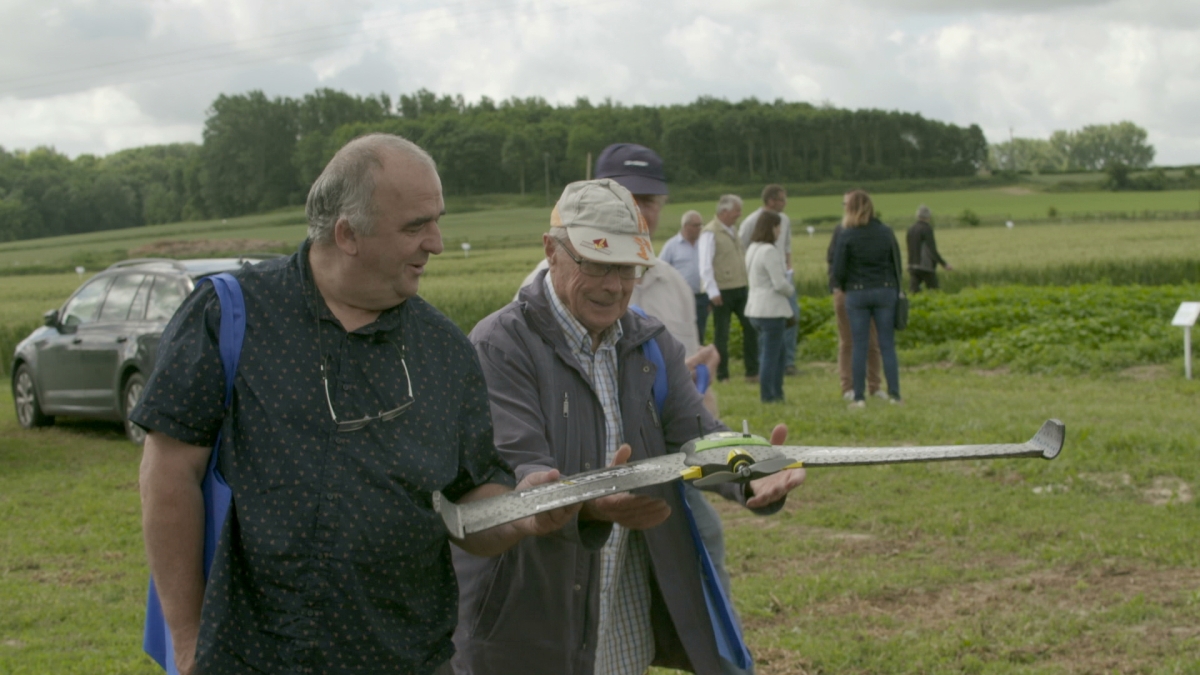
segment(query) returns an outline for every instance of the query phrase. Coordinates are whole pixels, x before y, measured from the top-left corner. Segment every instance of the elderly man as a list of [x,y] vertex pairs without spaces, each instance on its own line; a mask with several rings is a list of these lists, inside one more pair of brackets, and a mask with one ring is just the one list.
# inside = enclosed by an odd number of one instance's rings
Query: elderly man
[[937,265],[942,265],[948,272],[954,269],[942,257],[938,251],[931,222],[931,210],[922,203],[915,214],[917,219],[907,231],[908,267],[910,274],[910,293],[915,294],[920,292],[922,283],[930,290],[938,289]]
[[[682,347],[656,320],[628,310],[639,269],[655,263],[646,225],[628,191],[610,179],[569,184],[555,208],[543,245],[550,266],[511,304],[481,321],[471,333],[488,385],[498,447],[519,475],[556,468],[567,474],[673,452],[694,436],[724,428],[706,411],[685,367]],[[661,485],[633,494],[610,495],[591,502],[555,536],[526,539],[494,561],[456,551],[455,562],[461,589],[455,672],[477,675],[512,673],[562,675],[599,673],[640,675],[652,664],[717,675],[723,671],[697,564],[697,553],[677,485]],[[741,486],[730,482],[719,487],[722,495],[763,513],[778,511],[787,493],[803,481],[803,470],[790,470]],[[660,413],[651,391],[658,366],[644,348],[653,339],[660,349],[669,389]],[[781,424],[772,433],[772,442],[783,442],[787,429]]]
[[759,364],[758,360],[757,333],[743,312],[748,298],[748,279],[745,264],[745,251],[734,227],[741,215],[743,202],[737,195],[727,194],[720,197],[714,219],[703,228],[699,241],[699,264],[701,277],[713,308],[714,326],[714,342],[719,353],[718,380],[728,380],[728,342],[732,315],[736,314],[742,327],[744,363],[747,382],[757,382]]
[[703,224],[702,216],[698,211],[690,210],[683,214],[679,233],[669,239],[664,245],[659,255],[659,260],[666,263],[679,272],[692,290],[696,309],[696,324],[700,343],[703,344],[707,323],[710,302],[700,277],[699,268],[698,242]]
[[[781,229],[775,245],[783,256],[790,281],[792,280],[792,255],[791,246],[792,240],[789,217],[783,212],[787,203],[786,189],[780,184],[768,184],[762,191],[762,205],[742,221],[738,233],[743,249],[749,250],[750,240],[759,217],[765,210],[779,215],[781,222]],[[798,337],[798,326],[795,320],[784,330],[785,372],[788,376],[797,374],[795,359]],[[789,299],[794,319],[799,319],[799,308],[796,295],[792,294]]]
[[[314,184],[308,198],[309,235],[293,256],[235,272],[245,299],[246,331],[230,409],[223,408],[225,384],[217,338],[223,317],[213,289],[205,284],[183,304],[163,336],[156,368],[131,419],[148,430],[140,476],[146,551],[168,623],[179,672],[448,673],[457,598],[448,535],[430,504],[436,489],[461,502],[502,493],[513,483],[511,471],[494,446],[484,380],[469,342],[454,324],[416,295],[429,258],[443,251],[438,222],[445,209],[435,163],[422,149],[399,137],[377,134],[354,140],[338,152]],[[207,585],[202,570],[204,511],[200,485],[217,435],[221,434],[220,467],[234,495]],[[479,555],[496,555],[526,535],[553,532],[575,515],[568,509],[472,535],[456,544]],[[556,479],[557,472],[529,472],[523,486]]]

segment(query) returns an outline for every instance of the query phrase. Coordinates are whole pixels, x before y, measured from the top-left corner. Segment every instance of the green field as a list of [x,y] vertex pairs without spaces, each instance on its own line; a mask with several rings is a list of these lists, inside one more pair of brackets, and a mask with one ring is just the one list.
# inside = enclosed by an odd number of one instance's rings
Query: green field
[[[1063,216],[1070,214],[1155,211],[1200,211],[1200,191],[1045,193],[1022,187],[1002,188],[874,195],[874,200],[885,221],[900,229],[908,226],[918,205],[924,203],[934,211],[936,221],[947,231],[962,210],[969,209],[984,217],[1011,218],[1020,226],[1025,219],[1045,220],[1051,205]],[[162,240],[250,239],[280,242],[292,248],[305,236],[304,215],[299,208],[274,213],[215,221],[181,223],[5,243],[0,244],[0,274],[23,267],[72,263],[88,266],[91,260],[110,254],[120,257],[131,249]],[[441,223],[447,248],[457,251],[461,242],[470,241],[475,248],[522,246],[549,227],[549,208],[514,208],[462,213],[449,212]],[[840,212],[840,196],[807,196],[790,198],[787,212],[794,221],[817,216],[836,217]],[[706,219],[712,218],[716,198],[705,202],[667,203],[656,240],[663,241],[676,232],[681,215],[689,209],[699,210]],[[757,195],[743,195],[747,213],[758,206]],[[798,237],[804,230],[798,224],[795,228]],[[821,232],[829,232],[829,225],[821,226]]]
[[[786,404],[760,405],[757,390],[735,377],[717,388],[725,421],[763,432],[778,420],[789,423],[792,441],[811,444],[884,445],[1026,440],[1049,416],[1067,423],[1067,444],[1061,458],[814,470],[780,515],[762,519],[723,504],[735,598],[761,675],[828,673],[1200,673],[1200,506],[1193,498],[1200,475],[1200,382],[1183,380],[1177,330],[1165,325],[1175,303],[1200,283],[1184,262],[1200,259],[1200,221],[1146,221],[938,229],[939,247],[957,269],[942,278],[1001,285],[914,299],[914,328],[902,337],[903,407],[872,404],[858,414],[846,411],[829,358],[828,302],[821,289],[828,229],[809,239],[797,226],[793,249],[806,312],[803,373],[785,381]],[[141,544],[137,487],[138,453],[115,424],[68,421],[33,433],[18,428],[7,391],[0,402],[0,675],[46,673],[156,673],[139,648],[146,570]],[[506,302],[541,254],[537,243],[549,212],[525,208],[447,215],[444,225],[447,252],[430,263],[421,293],[464,327]],[[294,246],[305,233],[294,211],[278,214],[1,245],[0,267],[59,263],[164,239],[266,239]],[[886,219],[903,228],[919,200],[941,214],[970,208],[981,214],[1084,210],[1196,209],[1197,193],[1030,193],[978,190],[876,196]],[[12,342],[80,284],[75,273],[0,276],[0,346],[10,355]],[[1160,287],[1108,286],[1104,271],[1154,270],[1173,281]],[[788,210],[794,219],[838,211],[837,197],[792,198]],[[668,204],[658,239],[666,239],[684,209],[708,205]],[[1093,285],[1068,289],[1052,285],[1072,274]],[[1043,362],[1003,351],[1014,346],[1042,354]],[[1005,285],[1041,274],[1040,288]],[[457,246],[466,237],[475,245],[468,259]],[[1089,357],[1100,365],[1063,370]]]

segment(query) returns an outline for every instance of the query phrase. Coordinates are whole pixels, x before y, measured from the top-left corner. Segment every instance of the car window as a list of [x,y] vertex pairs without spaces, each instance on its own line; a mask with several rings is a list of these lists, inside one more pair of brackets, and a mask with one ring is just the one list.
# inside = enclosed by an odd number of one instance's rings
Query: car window
[[126,320],[130,312],[132,302],[138,290],[146,276],[142,274],[125,274],[117,276],[112,284],[101,308],[99,318],[99,322],[122,322]]
[[60,320],[61,324],[65,326],[77,326],[93,322],[104,299],[105,294],[113,280],[113,276],[106,276],[89,282],[83,286],[67,304],[64,308]]
[[146,321],[162,321],[169,320],[177,309],[182,303],[186,294],[183,285],[177,280],[161,277],[157,277],[150,293],[146,316]]
[[140,321],[144,320],[147,304],[148,297],[156,276],[151,275],[147,275],[139,287],[131,305],[127,319],[130,321]]

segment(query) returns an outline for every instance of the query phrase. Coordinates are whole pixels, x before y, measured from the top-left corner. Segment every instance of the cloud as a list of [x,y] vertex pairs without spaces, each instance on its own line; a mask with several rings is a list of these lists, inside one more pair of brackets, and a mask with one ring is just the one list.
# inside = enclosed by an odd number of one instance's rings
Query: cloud
[[1200,3],[1162,0],[988,0],[967,4],[952,0],[824,0],[799,5],[781,0],[752,0],[734,5],[714,0],[517,0],[455,3],[356,1],[140,0],[84,1],[11,0],[0,7],[0,143],[11,148],[51,143],[68,152],[104,152],[163,139],[198,138],[206,109],[218,94],[260,89],[270,96],[301,96],[318,87],[395,96],[422,88],[478,99],[541,96],[554,103],[570,103],[580,96],[632,104],[682,104],[703,96],[796,100],[844,106],[903,110],[962,125],[979,123],[992,141],[1007,138],[1010,127],[1020,136],[1044,137],[1054,130],[1128,119],[1148,129],[1161,163],[1200,162],[1200,133],[1190,119],[1200,103]]

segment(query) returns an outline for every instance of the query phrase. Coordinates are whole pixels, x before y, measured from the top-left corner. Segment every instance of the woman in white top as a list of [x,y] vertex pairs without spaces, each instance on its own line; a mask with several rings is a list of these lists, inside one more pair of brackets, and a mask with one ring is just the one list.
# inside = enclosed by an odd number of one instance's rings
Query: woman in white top
[[760,216],[751,237],[745,260],[748,274],[748,297],[745,313],[754,328],[758,331],[760,390],[762,402],[782,401],[785,358],[784,334],[787,322],[795,317],[788,298],[794,295],[795,289],[788,277],[784,257],[775,244],[780,232],[781,220],[778,214],[764,210]]

